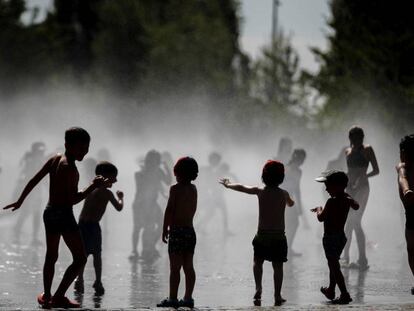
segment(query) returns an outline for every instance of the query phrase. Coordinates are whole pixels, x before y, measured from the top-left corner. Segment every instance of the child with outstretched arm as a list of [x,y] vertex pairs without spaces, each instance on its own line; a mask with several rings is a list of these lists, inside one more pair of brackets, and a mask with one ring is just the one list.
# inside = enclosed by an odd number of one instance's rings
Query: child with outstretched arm
[[[18,200],[4,208],[14,211],[19,209],[26,197],[33,189],[47,174],[50,178],[49,199],[43,215],[46,234],[46,254],[43,272],[44,292],[38,296],[38,302],[42,307],[67,308],[79,308],[79,304],[68,299],[65,295],[67,290],[87,261],[78,225],[74,217],[72,207],[81,201],[94,190],[108,182],[101,176],[96,176],[91,185],[82,191],[78,191],[79,174],[74,161],[82,161],[89,149],[90,137],[86,130],[74,126],[65,132],[65,154],[57,154],[49,159],[37,174],[28,182]],[[55,270],[55,264],[58,258],[59,244],[61,236],[73,255],[73,263],[66,269],[61,282],[52,297],[51,288]]]
[[[117,177],[118,171],[115,165],[107,161],[103,161],[97,164],[95,171],[96,176],[102,176],[108,180],[105,186],[94,190],[87,197],[84,202],[83,208],[79,217],[79,226],[86,253],[86,256],[92,255],[96,278],[93,286],[96,295],[103,295],[105,291],[101,280],[102,270],[102,259],[101,255],[102,247],[102,237],[100,223],[99,223],[105,213],[108,202],[112,204],[117,211],[122,211],[124,203],[123,199],[124,195],[121,191],[116,191],[117,199],[114,195],[108,188],[112,187],[113,183],[117,182]],[[83,269],[82,269],[75,283],[75,289],[82,294],[84,290]]]
[[[340,268],[339,259],[347,241],[344,230],[345,225],[350,208],[357,210],[359,207],[358,203],[345,192],[348,182],[348,177],[343,171],[332,170],[322,174],[316,181],[325,183],[326,190],[331,197],[326,203],[324,208],[318,206],[310,211],[315,212],[319,221],[324,223],[324,227],[323,246],[328,263],[329,271],[329,287],[321,287],[320,291],[330,300],[336,304],[347,304],[351,302],[352,298],[347,290],[344,278]],[[335,288],[337,284],[341,293],[339,297],[335,299]]]
[[[193,220],[197,206],[197,188],[192,182],[197,178],[198,172],[198,164],[192,157],[185,157],[179,159],[173,168],[177,183],[170,187],[170,192],[164,218],[162,241],[168,244],[168,249],[170,264],[170,272],[169,297],[158,304],[157,307],[185,307],[194,308],[194,301],[192,295],[195,284],[196,277],[193,265],[193,258],[196,242],[196,236],[193,225]],[[180,271],[182,267],[185,275],[185,291],[184,298],[178,302],[177,296],[180,279]]]
[[260,305],[262,290],[262,284],[263,264],[265,260],[272,262],[274,273],[274,291],[275,305],[280,305],[286,301],[281,295],[281,290],[283,279],[283,263],[287,261],[287,254],[288,248],[285,233],[285,209],[286,205],[293,207],[294,203],[288,192],[278,187],[284,181],[284,165],[280,162],[269,159],[264,166],[262,172],[262,180],[266,187],[251,187],[239,184],[232,184],[227,178],[219,181],[225,187],[234,190],[257,196],[259,205],[259,214],[258,231],[253,241],[254,253],[254,260],[253,269],[256,287],[254,298],[255,305]]

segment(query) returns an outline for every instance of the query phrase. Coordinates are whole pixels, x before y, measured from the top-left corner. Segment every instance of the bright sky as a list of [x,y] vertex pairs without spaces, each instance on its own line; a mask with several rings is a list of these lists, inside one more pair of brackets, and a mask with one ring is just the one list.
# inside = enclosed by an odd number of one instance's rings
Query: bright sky
[[[326,46],[325,36],[328,30],[326,24],[326,20],[329,15],[329,11],[328,0],[281,0],[281,5],[279,8],[279,25],[287,34],[291,35],[293,45],[299,53],[302,67],[311,70],[315,70],[319,67],[309,49],[309,47],[314,46],[322,48]],[[272,0],[239,0],[241,4],[241,8],[243,19],[241,43],[243,50],[254,57],[258,55],[262,46],[269,43],[272,23]],[[45,9],[51,5],[52,0],[26,0],[29,7],[37,6],[43,9],[39,14],[38,18],[42,20],[46,11]]]

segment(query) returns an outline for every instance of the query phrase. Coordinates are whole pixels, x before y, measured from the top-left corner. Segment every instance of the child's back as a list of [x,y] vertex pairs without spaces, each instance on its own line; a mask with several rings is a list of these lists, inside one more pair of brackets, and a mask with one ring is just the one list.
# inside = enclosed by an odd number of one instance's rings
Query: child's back
[[88,222],[100,222],[106,210],[107,205],[110,200],[116,207],[117,205],[117,201],[112,193],[109,189],[105,188],[98,188],[93,191],[85,200],[82,210],[79,217],[79,221]]
[[285,230],[285,212],[287,191],[283,190],[278,187],[266,187],[258,191],[259,209],[259,213],[258,230],[276,230],[284,232]]
[[193,227],[193,219],[196,211],[197,201],[197,191],[196,186],[190,183],[177,183],[171,187],[171,191],[170,195],[173,196],[174,212],[171,219],[171,227]]

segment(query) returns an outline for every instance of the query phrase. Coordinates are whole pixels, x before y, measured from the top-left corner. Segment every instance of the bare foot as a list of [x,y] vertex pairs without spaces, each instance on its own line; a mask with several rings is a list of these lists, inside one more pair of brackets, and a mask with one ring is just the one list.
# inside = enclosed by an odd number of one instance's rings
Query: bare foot
[[277,299],[275,296],[275,306],[279,306],[286,302],[286,299],[285,299],[280,296],[281,297],[277,297]]
[[260,289],[256,289],[256,292],[253,298],[255,300],[261,300],[262,290]]

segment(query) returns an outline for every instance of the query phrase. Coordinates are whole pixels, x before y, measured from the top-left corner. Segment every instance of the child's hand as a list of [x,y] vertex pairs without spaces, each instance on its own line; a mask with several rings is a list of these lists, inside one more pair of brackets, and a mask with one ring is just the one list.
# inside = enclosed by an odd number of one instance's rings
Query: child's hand
[[163,230],[162,236],[162,240],[165,244],[166,243],[168,242],[169,234],[169,230],[167,229],[168,230]]
[[98,188],[104,186],[108,181],[108,179],[106,179],[102,176],[101,175],[97,175],[93,180],[92,183],[94,186]]
[[4,207],[2,208],[5,210],[10,209],[11,207],[12,211],[14,211],[20,208],[21,207],[21,203],[17,201]]
[[316,207],[310,210],[312,212],[318,213],[322,211],[322,207],[318,206],[320,207]]
[[116,194],[119,200],[122,200],[124,197],[124,193],[121,191],[117,191]]
[[227,187],[230,183],[230,180],[227,178],[223,178],[219,180],[219,183],[223,185],[223,186],[227,188]]

